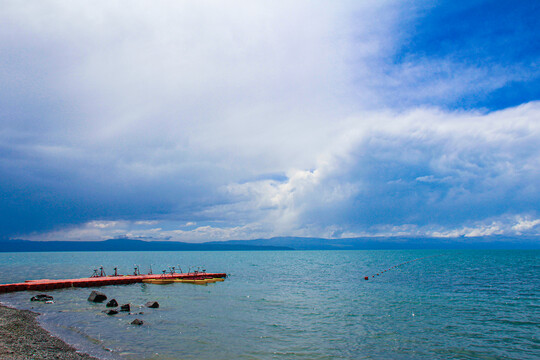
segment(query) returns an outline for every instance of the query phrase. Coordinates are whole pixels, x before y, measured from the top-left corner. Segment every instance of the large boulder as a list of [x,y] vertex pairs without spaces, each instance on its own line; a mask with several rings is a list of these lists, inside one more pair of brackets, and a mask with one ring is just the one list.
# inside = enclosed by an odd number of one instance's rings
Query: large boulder
[[118,305],[117,301],[114,299],[110,300],[106,305],[106,307],[117,307]]
[[130,310],[130,304],[124,304],[120,306],[120,311],[124,311],[129,312]]
[[108,297],[104,294],[100,292],[96,291],[92,291],[89,297],[88,296],[88,301],[99,303],[100,303],[106,300],[107,298]]
[[53,297],[49,295],[43,294],[39,294],[35,296],[34,296],[29,300],[34,301],[41,301],[45,302],[48,301],[52,301],[53,299]]
[[136,325],[143,325],[144,322],[143,321],[139,319],[136,319],[132,321],[131,324]]
[[159,303],[155,301],[150,301],[145,304],[146,307],[151,308],[159,308]]

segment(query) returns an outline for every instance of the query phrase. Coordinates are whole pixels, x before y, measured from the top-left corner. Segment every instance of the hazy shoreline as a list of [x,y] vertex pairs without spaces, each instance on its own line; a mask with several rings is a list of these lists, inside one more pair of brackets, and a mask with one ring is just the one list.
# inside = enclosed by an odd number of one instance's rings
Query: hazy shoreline
[[40,326],[36,318],[39,314],[35,312],[27,310],[20,310],[0,304],[0,358],[8,360],[19,360],[32,358],[41,359],[80,360],[99,360],[98,358],[79,352],[75,348],[56,337]]

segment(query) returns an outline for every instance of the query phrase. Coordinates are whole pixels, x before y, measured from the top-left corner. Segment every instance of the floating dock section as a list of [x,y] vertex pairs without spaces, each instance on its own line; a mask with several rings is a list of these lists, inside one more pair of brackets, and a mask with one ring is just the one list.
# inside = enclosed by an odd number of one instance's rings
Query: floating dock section
[[0,284],[0,293],[4,293],[20,291],[41,291],[75,287],[96,287],[112,285],[119,285],[139,283],[146,279],[196,279],[219,278],[224,278],[228,275],[224,273],[170,273],[166,274],[132,275],[103,276],[99,276],[77,279],[51,280],[52,279],[28,280],[23,283],[5,284]]

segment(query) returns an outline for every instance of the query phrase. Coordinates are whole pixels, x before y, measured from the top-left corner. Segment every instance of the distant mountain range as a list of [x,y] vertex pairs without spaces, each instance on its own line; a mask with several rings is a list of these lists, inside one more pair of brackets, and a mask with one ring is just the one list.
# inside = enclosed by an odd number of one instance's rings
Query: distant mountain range
[[220,251],[251,250],[294,250],[290,248],[282,246],[264,246],[245,244],[230,244],[217,242],[209,243],[191,243],[168,241],[148,241],[132,239],[111,239],[103,241],[42,241],[10,240],[0,242],[0,252],[39,252],[72,251]]
[[[267,239],[245,240],[235,240],[220,242],[221,244],[240,245],[269,246],[287,247],[297,250],[363,250],[406,249],[540,249],[540,236],[514,237],[491,236],[489,237],[470,237],[448,238],[418,237],[414,238],[410,237],[368,237],[333,239],[317,238],[295,237],[278,237]],[[219,242],[209,242],[205,244],[216,244]]]
[[267,239],[219,241],[200,243],[191,243],[168,241],[161,241],[130,239],[113,239],[102,241],[44,241],[10,240],[0,241],[0,252],[46,252],[69,251],[214,251],[279,250],[372,250],[395,249],[540,249],[540,236],[512,237],[492,236],[488,237],[466,238],[418,238],[392,237],[331,239],[296,237],[278,237]]

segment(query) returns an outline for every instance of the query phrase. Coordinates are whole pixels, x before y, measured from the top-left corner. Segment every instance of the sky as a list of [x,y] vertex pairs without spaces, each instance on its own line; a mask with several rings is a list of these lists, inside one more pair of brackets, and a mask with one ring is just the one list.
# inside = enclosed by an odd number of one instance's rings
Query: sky
[[363,236],[429,236],[438,237],[513,236],[540,235],[540,4],[536,1],[302,1],[99,1],[0,1],[0,239],[99,240],[124,237],[141,239],[197,242],[289,236],[340,238]]

